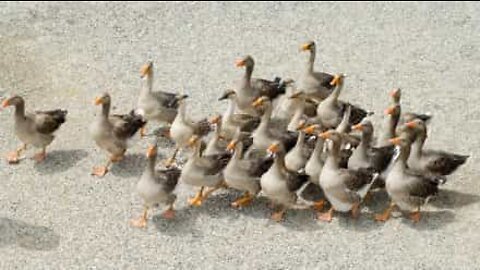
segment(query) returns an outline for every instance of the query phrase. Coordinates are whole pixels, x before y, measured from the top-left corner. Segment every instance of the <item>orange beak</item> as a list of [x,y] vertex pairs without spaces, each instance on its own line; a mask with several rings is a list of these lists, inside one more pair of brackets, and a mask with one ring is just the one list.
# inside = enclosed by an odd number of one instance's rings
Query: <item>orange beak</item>
[[241,59],[243,60],[238,60],[235,62],[235,66],[238,67],[242,67],[246,65],[246,64],[245,60]]
[[307,44],[303,44],[300,48],[300,51],[305,51],[310,50],[311,46],[311,44],[309,43],[305,43]]
[[271,144],[267,149],[267,151],[274,154],[278,152],[279,150],[279,144],[277,143],[273,143],[275,144]]
[[148,64],[144,64],[146,65],[143,65],[140,71],[140,74],[141,78],[142,78],[147,75],[150,71],[150,65]]
[[394,107],[393,106],[388,108],[384,111],[385,115],[392,115],[394,111]]
[[325,131],[327,132],[320,133],[318,136],[323,139],[327,139],[330,138],[330,131]]
[[392,90],[391,90],[389,94],[391,97],[396,97],[398,93],[399,89],[397,88]]
[[233,151],[235,148],[237,144],[237,140],[233,140],[228,144],[226,149],[229,151]]
[[262,104],[263,106],[264,100],[261,96],[260,98],[257,98],[252,104],[253,107],[256,108],[260,107]]
[[404,125],[411,129],[413,129],[417,127],[417,125],[415,121],[411,121],[407,123]]
[[156,155],[156,148],[153,146],[149,146],[147,150],[147,158],[148,158],[152,157]]
[[330,81],[330,85],[334,86],[338,84],[340,80],[340,76],[339,75],[335,75],[331,82]]
[[189,140],[187,144],[188,144],[189,147],[191,147],[197,142],[198,138],[197,136],[192,136]]
[[362,131],[363,130],[363,126],[360,122],[359,124],[352,126],[352,130],[357,130]]
[[4,108],[10,106],[9,99],[7,99],[2,102],[2,107]]
[[94,100],[94,104],[97,105],[103,104],[103,99],[99,97],[98,97]]
[[211,119],[210,119],[209,123],[212,124],[218,124],[221,118],[220,116],[216,116],[214,117]]
[[311,125],[303,129],[303,133],[304,132],[307,134],[313,134],[315,130],[320,126],[318,125],[314,124],[316,125]]
[[396,137],[391,139],[388,141],[394,145],[400,145],[400,144],[402,140],[400,137]]

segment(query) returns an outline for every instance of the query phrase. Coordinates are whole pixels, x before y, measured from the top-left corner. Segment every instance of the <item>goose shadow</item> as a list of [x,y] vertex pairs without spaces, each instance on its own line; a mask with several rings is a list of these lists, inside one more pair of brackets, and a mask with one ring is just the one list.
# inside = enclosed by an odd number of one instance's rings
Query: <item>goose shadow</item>
[[434,230],[438,230],[455,221],[455,215],[452,211],[448,210],[442,210],[438,211],[427,211],[421,212],[421,218],[418,223],[414,223],[410,220],[408,218],[405,213],[401,216],[402,220],[402,223],[414,229],[421,231]]
[[6,218],[0,218],[0,247],[12,245],[17,245],[28,250],[40,251],[44,251],[56,249],[59,245],[60,241],[60,236],[51,229],[43,226],[38,226]]
[[144,170],[146,162],[146,158],[144,154],[136,153],[131,153],[133,154],[128,154],[119,162],[112,165],[111,169],[111,173],[116,176],[124,178],[127,178],[141,175]]
[[55,150],[47,154],[47,158],[43,162],[39,163],[35,163],[34,168],[41,174],[52,174],[66,171],[76,165],[80,161],[88,156],[87,151],[79,149],[75,149],[71,150]]
[[468,193],[464,193],[459,191],[451,190],[440,190],[436,198],[430,202],[432,205],[438,208],[447,209],[451,209],[460,208],[476,203],[480,201],[480,196],[474,194]]

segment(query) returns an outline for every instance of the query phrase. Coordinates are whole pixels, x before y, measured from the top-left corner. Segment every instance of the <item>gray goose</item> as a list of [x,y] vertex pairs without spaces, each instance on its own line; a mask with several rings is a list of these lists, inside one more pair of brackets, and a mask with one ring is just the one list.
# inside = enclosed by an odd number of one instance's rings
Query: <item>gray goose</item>
[[171,219],[175,217],[174,204],[177,197],[173,192],[178,183],[179,178],[181,173],[180,169],[175,166],[163,169],[157,169],[155,168],[157,157],[158,140],[156,136],[153,144],[148,147],[147,154],[147,164],[143,173],[139,181],[136,186],[136,190],[137,192],[143,200],[144,204],[143,214],[137,219],[131,220],[130,224],[135,227],[144,228],[147,224],[147,220],[148,210],[158,204],[165,204],[168,206],[167,210],[161,215],[167,219]]
[[330,84],[334,77],[333,75],[327,73],[319,72],[314,72],[314,63],[316,55],[316,46],[314,41],[311,41],[301,46],[301,51],[308,51],[310,55],[309,56],[304,73],[300,82],[300,88],[305,91],[308,96],[318,101],[324,100],[326,98],[332,93],[334,86]]
[[[400,119],[399,120],[399,124],[401,125],[407,122],[409,122],[415,119],[419,119],[423,121],[428,122],[432,117],[433,116],[429,114],[425,114],[410,112],[403,112]],[[389,94],[392,100],[393,105],[397,105],[400,106],[401,94],[401,89],[399,88],[395,88]]]
[[397,206],[402,210],[410,212],[410,219],[415,223],[420,220],[420,207],[429,201],[429,199],[438,193],[438,185],[445,182],[445,178],[436,176],[419,171],[412,170],[407,165],[407,160],[410,154],[411,141],[399,137],[391,139],[391,143],[397,146],[397,153],[394,159],[394,163],[392,168],[386,179],[386,189],[391,199],[391,204],[382,214],[376,215],[375,220],[384,222],[389,219],[392,211]]
[[257,128],[260,123],[260,119],[258,116],[254,116],[247,114],[235,112],[237,102],[238,98],[236,92],[233,90],[228,90],[223,93],[223,95],[218,99],[221,100],[229,99],[229,104],[226,111],[221,118],[222,134],[226,139],[231,140],[237,131],[237,128],[240,128],[240,131],[246,133],[251,133]]
[[[153,91],[153,81],[154,71],[153,62],[150,61],[143,66],[142,66],[140,74],[141,78],[145,81],[139,96],[138,100],[136,113],[142,115],[146,121],[153,121],[164,122],[170,124],[173,122],[177,114],[180,101],[187,97],[187,95],[162,91]],[[145,127],[141,129],[141,136],[145,135],[146,131]]]
[[381,147],[392,145],[389,140],[396,137],[397,131],[397,127],[399,122],[401,111],[400,105],[395,104],[390,106],[385,110],[384,114],[385,114],[383,126],[380,134],[377,140],[376,146]]
[[258,111],[254,110],[251,106],[251,103],[256,99],[261,96],[267,96],[271,99],[274,99],[280,95],[285,93],[285,84],[281,82],[281,78],[276,78],[272,81],[256,78],[252,78],[253,69],[255,64],[253,58],[248,55],[241,59],[236,61],[235,65],[238,67],[245,67],[245,73],[243,77],[242,77],[236,90],[237,96],[236,102],[239,110],[244,113],[250,114],[255,116],[258,115]]
[[241,141],[234,139],[228,144],[227,148],[229,151],[233,151],[233,155],[225,168],[223,172],[227,186],[245,192],[244,195],[232,203],[232,207],[243,207],[251,203],[254,197],[258,194],[261,189],[260,182],[260,178],[270,167],[273,162],[272,158],[263,157],[247,158],[243,158],[243,144]]
[[20,159],[19,156],[22,152],[26,150],[28,144],[41,149],[40,153],[35,154],[33,158],[38,162],[43,161],[46,157],[46,147],[50,145],[55,138],[54,133],[66,120],[67,111],[58,109],[47,111],[36,111],[33,113],[25,113],[25,100],[20,96],[16,95],[3,101],[1,106],[4,108],[11,106],[15,106],[14,125],[15,135],[19,138],[23,145],[16,150],[8,154],[7,159],[9,163],[18,163]]
[[268,147],[267,151],[269,154],[274,156],[274,161],[270,168],[262,176],[260,181],[263,194],[267,196],[273,203],[278,205],[279,207],[272,215],[271,219],[278,222],[283,219],[285,213],[288,208],[298,207],[297,200],[297,192],[308,180],[308,175],[288,170],[285,166],[285,149],[281,143],[275,142]]
[[112,162],[117,162],[123,159],[123,157],[128,147],[127,141],[135,135],[137,131],[145,125],[145,121],[143,121],[142,116],[136,114],[133,110],[128,114],[110,114],[111,102],[111,96],[107,93],[105,93],[101,96],[96,98],[94,104],[97,105],[102,105],[102,111],[93,122],[90,127],[90,132],[92,137],[98,146],[109,153],[110,157],[105,166],[94,167],[92,174],[101,177],[107,173]]
[[[201,150],[202,141],[199,136],[193,135],[187,143],[188,148],[193,146],[194,150],[183,167],[180,178],[182,182],[192,186],[201,187],[194,198],[189,199],[189,204],[195,206],[200,206],[205,199],[214,191],[225,186],[224,182],[223,171],[231,156],[231,154],[227,153],[207,156],[202,154],[202,148]],[[210,187],[210,189],[204,193],[203,191],[205,187]]]
[[353,218],[359,217],[360,211],[360,204],[372,185],[378,177],[378,173],[374,173],[372,170],[366,169],[352,170],[340,168],[339,164],[340,160],[340,150],[343,138],[341,134],[333,130],[329,130],[318,135],[324,139],[332,142],[329,146],[329,151],[327,159],[321,173],[319,181],[327,199],[332,206],[328,212],[318,216],[319,220],[330,222],[332,219],[334,211],[346,212],[351,211]]
[[424,120],[416,119],[405,124],[408,129],[412,129],[416,132],[415,140],[412,145],[411,153],[408,162],[409,167],[416,170],[427,172],[434,175],[441,175],[445,176],[453,173],[462,165],[466,162],[469,157],[470,156],[451,153],[445,151],[429,149],[425,149],[424,145],[427,138],[427,130]]
[[343,87],[344,80],[345,74],[337,74],[330,83],[335,86],[336,86],[333,92],[317,106],[317,119],[322,125],[324,127],[328,129],[333,129],[337,127],[341,122],[344,114],[347,110],[348,107],[351,107],[351,112],[349,122],[352,126],[353,125],[357,124],[370,113],[358,107],[348,103],[338,100],[339,96]]

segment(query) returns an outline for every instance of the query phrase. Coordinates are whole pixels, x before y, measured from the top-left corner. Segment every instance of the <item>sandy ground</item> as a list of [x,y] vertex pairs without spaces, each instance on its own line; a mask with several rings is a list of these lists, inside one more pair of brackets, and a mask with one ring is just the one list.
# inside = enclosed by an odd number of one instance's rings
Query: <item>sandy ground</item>
[[[25,95],[28,109],[65,108],[69,110],[68,121],[59,131],[46,162],[37,166],[31,159],[11,167],[3,160],[0,165],[0,269],[135,269],[212,269],[221,267],[247,269],[341,268],[410,268],[423,269],[446,268],[465,269],[479,267],[480,235],[480,194],[478,158],[480,113],[478,87],[480,83],[480,5],[473,3],[400,4],[386,3],[260,3],[184,3],[180,4],[162,3],[1,3],[0,10],[0,98],[15,93]],[[157,89],[177,91],[183,88],[191,95],[189,110],[199,117],[223,111],[227,105],[216,101],[218,95],[244,72],[234,67],[234,60],[245,54],[253,54],[257,63],[254,75],[269,78],[276,76],[298,78],[307,57],[297,51],[301,43],[311,39],[318,42],[317,69],[348,74],[343,97],[376,112],[379,121],[388,99],[387,91],[396,86],[404,88],[403,108],[409,110],[434,113],[435,117],[430,127],[429,146],[471,155],[467,164],[449,179],[437,200],[427,207],[423,220],[415,226],[398,215],[386,224],[376,224],[371,217],[386,205],[386,196],[379,195],[363,209],[364,214],[357,222],[340,215],[330,224],[317,223],[312,211],[289,211],[285,222],[277,224],[268,220],[270,212],[262,198],[251,207],[241,210],[230,209],[229,202],[239,193],[223,191],[198,209],[187,208],[186,200],[195,190],[184,185],[178,187],[178,218],[173,221],[165,221],[157,210],[146,231],[130,228],[127,221],[141,212],[141,202],[133,190],[144,165],[145,142],[136,139],[126,161],[117,165],[107,177],[99,180],[88,175],[93,165],[105,161],[105,155],[97,149],[88,135],[88,126],[98,109],[91,104],[95,96],[105,91],[111,92],[116,112],[125,112],[134,106],[141,84],[139,68],[148,59],[154,60],[157,68],[155,85]],[[0,149],[4,153],[15,148],[19,143],[12,131],[12,109],[0,111]],[[172,151],[171,146],[161,150],[163,157]]]

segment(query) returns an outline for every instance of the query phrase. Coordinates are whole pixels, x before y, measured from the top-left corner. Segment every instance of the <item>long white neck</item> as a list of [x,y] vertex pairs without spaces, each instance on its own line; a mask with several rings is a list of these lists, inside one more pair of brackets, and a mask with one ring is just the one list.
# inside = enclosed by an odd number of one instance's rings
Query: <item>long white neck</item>
[[313,49],[310,50],[310,55],[308,60],[306,64],[306,72],[311,74],[313,73],[314,63],[316,55],[316,51],[314,47]]
[[270,121],[272,113],[272,105],[267,103],[265,111],[261,118],[261,122],[260,123],[259,128],[268,128]]
[[222,119],[222,124],[224,124],[224,126],[226,122],[230,121],[235,111],[236,107],[235,100],[231,99],[229,99],[229,103],[227,109],[224,114],[223,118]]
[[333,141],[329,144],[329,151],[327,159],[325,165],[330,167],[333,168],[339,168],[339,161],[340,143]]
[[143,79],[144,80],[144,84],[142,88],[142,94],[145,95],[152,92],[153,86],[153,71],[150,71],[150,73],[145,75]]
[[340,80],[332,93],[328,96],[326,100],[335,101],[335,103],[338,99],[341,92],[343,88],[343,80]]
[[304,110],[304,105],[302,104],[296,109],[294,114],[289,123],[287,129],[290,131],[295,131],[297,128],[302,118]]

